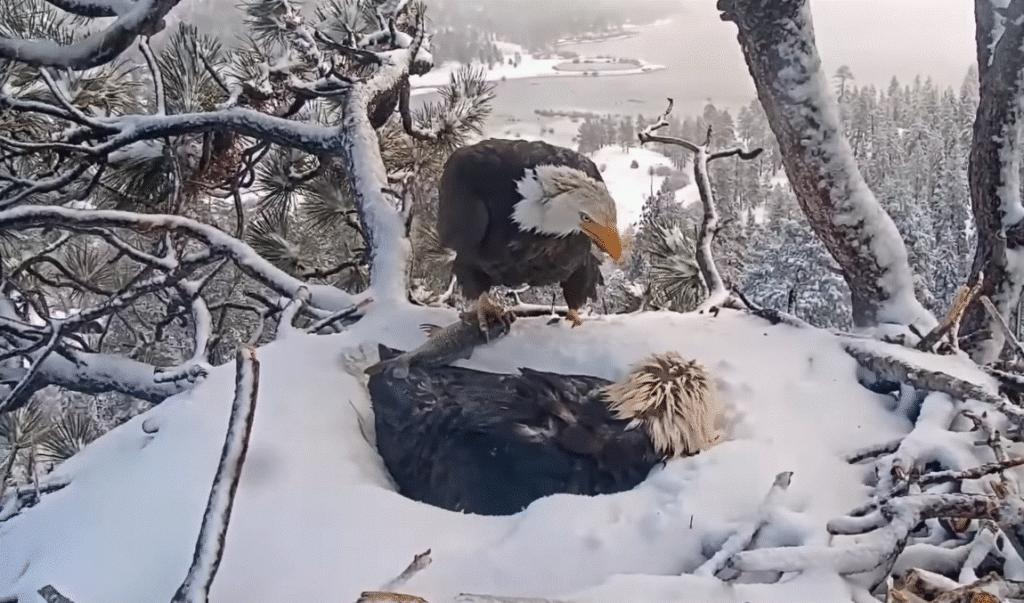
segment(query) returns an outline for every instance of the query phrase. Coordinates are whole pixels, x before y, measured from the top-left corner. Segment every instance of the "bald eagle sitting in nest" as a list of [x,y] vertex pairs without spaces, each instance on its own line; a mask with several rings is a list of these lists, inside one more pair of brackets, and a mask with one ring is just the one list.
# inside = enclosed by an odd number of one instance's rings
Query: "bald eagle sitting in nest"
[[[619,382],[583,375],[564,375],[521,368],[520,375],[491,373],[458,367],[411,368],[408,377],[399,380],[382,373],[370,377],[369,387],[375,419],[377,449],[403,496],[449,510],[486,515],[514,515],[539,498],[556,493],[595,495],[630,490],[644,480],[653,467],[671,458],[692,455],[713,445],[723,436],[715,424],[722,410],[710,374],[700,365],[670,352],[649,356]],[[379,350],[382,361],[400,353],[382,345]]]
[[567,317],[576,327],[581,323],[576,311],[590,298],[596,298],[596,286],[602,283],[599,258],[592,251],[592,243],[616,260],[621,257],[622,246],[617,227],[617,208],[594,162],[579,153],[540,141],[489,139],[456,150],[447,160],[439,184],[437,230],[441,245],[456,252],[452,269],[466,299],[475,300],[480,325],[491,324],[484,316],[507,320],[506,310],[487,296],[491,286],[541,286],[560,283],[568,309]]

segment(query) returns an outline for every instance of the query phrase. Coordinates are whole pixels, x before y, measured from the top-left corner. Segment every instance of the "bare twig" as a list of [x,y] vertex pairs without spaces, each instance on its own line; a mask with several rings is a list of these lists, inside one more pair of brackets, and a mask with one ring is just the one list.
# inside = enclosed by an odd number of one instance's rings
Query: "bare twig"
[[32,381],[42,366],[44,362],[56,348],[60,340],[63,331],[64,323],[57,321],[52,321],[50,326],[51,332],[47,343],[39,352],[17,384],[10,391],[7,396],[0,404],[0,414],[8,411],[23,402],[21,397],[29,388]]
[[144,57],[154,83],[155,107],[154,115],[166,115],[163,78],[155,56],[150,46],[148,36],[141,36],[139,43],[139,48]]
[[739,149],[710,153],[708,146],[710,142],[711,130],[709,125],[706,141],[701,145],[679,138],[653,135],[653,132],[668,125],[667,118],[672,109],[673,100],[668,98],[668,107],[655,123],[641,131],[638,135],[641,144],[652,142],[681,146],[694,153],[693,166],[695,180],[703,208],[703,216],[697,243],[696,259],[708,291],[708,296],[696,310],[700,312],[728,305],[735,307],[742,307],[742,303],[731,294],[724,282],[713,258],[712,243],[720,228],[718,212],[709,175],[708,165],[711,160],[726,157],[737,156],[743,159],[754,159],[760,154],[761,148],[750,152]]
[[345,310],[339,311],[334,313],[329,316],[318,321],[309,326],[306,331],[310,333],[317,333],[332,326],[338,322],[356,315],[364,308],[372,302],[372,298],[368,298],[363,300],[354,306]]

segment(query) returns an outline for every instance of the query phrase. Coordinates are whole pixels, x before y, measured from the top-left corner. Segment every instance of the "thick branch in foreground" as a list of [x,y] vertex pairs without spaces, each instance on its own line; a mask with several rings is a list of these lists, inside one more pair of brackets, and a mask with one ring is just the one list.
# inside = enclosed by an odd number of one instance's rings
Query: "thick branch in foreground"
[[874,351],[850,341],[843,345],[844,350],[854,358],[863,367],[888,380],[908,384],[922,391],[942,392],[955,399],[964,400],[974,399],[990,405],[1001,412],[1018,425],[1024,426],[1024,409],[1011,403],[1006,399],[975,384],[947,373],[929,369],[906,360]]
[[926,333],[937,322],[915,297],[907,251],[900,234],[863,179],[841,127],[837,109],[816,48],[810,11],[806,0],[718,0],[723,20],[734,22],[738,28],[738,39],[770,125],[777,139],[788,178],[811,227],[840,266],[851,291],[854,325],[868,327],[883,323],[914,325]]
[[[51,41],[41,40],[24,40],[0,36],[0,57],[35,66],[46,66],[82,70],[93,68],[110,62],[127,49],[139,35],[147,35],[159,30],[162,19],[180,0],[140,0],[130,5],[112,2],[80,2],[73,0],[50,0],[53,4],[74,14],[90,17],[121,15],[105,29],[88,35],[73,43],[63,46]],[[132,7],[124,11],[126,6]]]
[[232,507],[248,446],[257,398],[259,378],[259,365],[254,348],[247,347],[238,351],[236,358],[235,394],[224,445],[203,518],[192,562],[185,579],[172,598],[172,603],[207,603],[210,586],[215,576],[221,560]]
[[1010,525],[1020,522],[1023,510],[1019,500],[1000,500],[986,495],[960,494],[920,494],[890,500],[883,505],[880,516],[886,519],[880,528],[861,538],[857,544],[846,547],[818,546],[803,546],[761,549],[741,552],[734,557],[733,566],[742,571],[804,571],[814,568],[827,568],[844,575],[862,574],[872,572],[872,588],[882,581],[891,569],[896,558],[905,546],[911,532],[922,520],[943,517],[954,518],[989,519],[1000,525]]
[[[1021,199],[1020,170],[1021,119],[1024,114],[1024,0],[1012,0],[1005,9],[997,9],[993,0],[975,0],[979,68],[979,100],[968,164],[968,173],[972,210],[979,234],[971,275],[984,274],[980,294],[989,297],[1001,317],[1006,320],[1019,301],[1024,280],[1024,206]],[[978,364],[987,364],[997,360],[1006,340],[996,318],[987,313],[982,306],[977,305],[965,314],[964,332],[972,336],[964,348]],[[1002,33],[996,31],[997,23]]]
[[[694,153],[693,165],[694,177],[702,204],[703,216],[698,238],[695,259],[700,269],[708,291],[708,298],[699,306],[698,311],[728,305],[738,308],[743,308],[743,303],[732,297],[723,280],[715,262],[712,251],[713,240],[720,228],[717,206],[714,200],[708,167],[708,163],[715,159],[736,156],[745,160],[755,159],[763,150],[746,151],[738,148],[711,153],[707,142],[699,145],[680,138],[653,135],[655,131],[668,125],[667,117],[673,108],[673,100],[668,98],[668,107],[656,122],[638,134],[640,143],[655,142],[672,145],[681,146]],[[709,126],[707,140],[711,138],[711,130]]]

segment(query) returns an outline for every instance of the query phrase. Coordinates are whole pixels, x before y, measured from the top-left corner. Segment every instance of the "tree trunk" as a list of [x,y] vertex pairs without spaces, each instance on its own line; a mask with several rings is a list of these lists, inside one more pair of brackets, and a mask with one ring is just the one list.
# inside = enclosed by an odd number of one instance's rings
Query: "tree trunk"
[[[1022,206],[1019,174],[1021,165],[1020,142],[1020,122],[1024,92],[1024,25],[1020,21],[1024,8],[1024,0],[1014,0],[998,15],[991,0],[975,0],[976,32],[980,94],[969,160],[969,182],[972,208],[978,231],[978,238],[970,284],[974,284],[981,272],[984,279],[980,294],[990,298],[1001,316],[1008,320],[1011,310],[1019,303],[1024,276],[1024,210]],[[969,336],[964,348],[977,363],[986,364],[997,359],[1005,344],[1005,338],[994,318],[977,303],[965,315],[964,332]]]
[[738,38],[760,99],[780,148],[785,169],[799,203],[812,228],[841,267],[852,296],[853,323],[860,328],[885,323],[915,325],[924,332],[931,329],[937,322],[916,298],[906,248],[894,224],[865,183],[841,127],[837,103],[832,96],[816,48],[810,10],[805,0],[718,0],[723,20],[734,22],[738,28]]

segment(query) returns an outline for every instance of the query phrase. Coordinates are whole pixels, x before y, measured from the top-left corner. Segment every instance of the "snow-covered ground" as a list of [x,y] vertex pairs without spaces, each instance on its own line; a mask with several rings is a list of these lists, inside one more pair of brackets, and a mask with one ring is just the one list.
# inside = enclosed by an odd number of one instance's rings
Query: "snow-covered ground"
[[[518,45],[505,42],[495,42],[499,49],[505,55],[502,63],[486,71],[485,80],[490,81],[513,79],[553,77],[595,77],[588,72],[556,69],[556,67],[569,61],[563,58],[537,58]],[[447,62],[437,66],[425,75],[409,77],[412,95],[427,94],[448,83],[452,73],[456,72],[462,65],[456,62]],[[653,64],[637,59],[641,65],[635,68],[600,71],[597,77],[604,77],[642,74],[667,68],[663,65]],[[518,51],[521,60],[518,65],[509,64],[509,59],[513,59]],[[474,65],[480,66],[480,62],[474,61]]]
[[[869,465],[851,467],[841,457],[859,447],[889,441],[910,429],[906,421],[889,412],[889,398],[868,392],[855,381],[855,361],[824,331],[771,325],[744,314],[723,310],[718,316],[654,313],[597,317],[578,328],[545,325],[545,318],[520,318],[507,337],[479,349],[465,365],[491,371],[512,371],[521,366],[617,379],[647,353],[671,350],[697,359],[715,372],[729,412],[726,441],[703,454],[669,462],[632,491],[597,497],[558,495],[539,500],[515,517],[482,517],[449,512],[407,500],[393,491],[379,456],[360,433],[359,418],[372,427],[372,415],[361,369],[376,358],[376,342],[407,349],[422,343],[421,322],[448,323],[456,318],[451,310],[377,307],[349,331],[327,337],[294,333],[257,351],[263,367],[252,438],[227,537],[225,556],[211,593],[212,602],[303,601],[355,601],[361,591],[378,588],[405,568],[415,554],[431,548],[433,563],[413,578],[402,590],[441,603],[462,592],[570,598],[578,603],[783,602],[850,602],[854,588],[831,572],[790,575],[777,584],[729,584],[689,575],[735,530],[751,520],[778,472],[793,471],[792,484],[782,499],[781,523],[762,531],[756,546],[828,542],[824,523],[866,500]],[[132,603],[169,600],[186,573],[224,438],[232,396],[234,369],[230,364],[216,368],[196,390],[169,400],[103,436],[57,470],[72,483],[0,526],[0,596],[35,602],[38,588],[50,583],[77,603]]]

